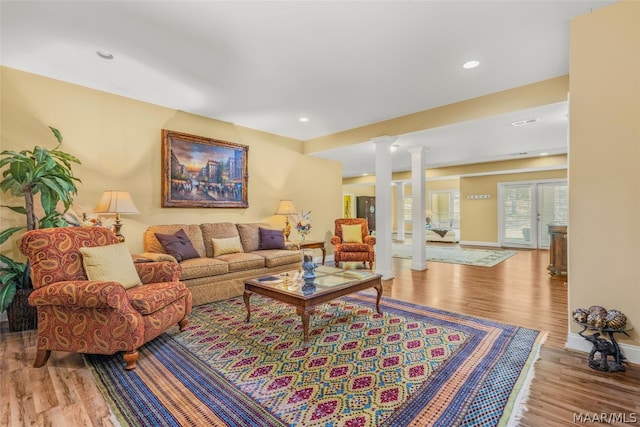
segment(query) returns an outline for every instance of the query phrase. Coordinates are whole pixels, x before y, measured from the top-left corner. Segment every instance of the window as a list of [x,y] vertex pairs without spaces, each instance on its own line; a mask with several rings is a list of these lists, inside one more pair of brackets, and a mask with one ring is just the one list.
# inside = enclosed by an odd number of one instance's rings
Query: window
[[444,190],[442,191],[431,191],[429,194],[429,209],[432,213],[432,223],[434,227],[446,229],[460,229],[460,200],[459,191],[455,190]]
[[412,219],[412,198],[410,197],[405,197],[403,200],[404,221],[411,221]]

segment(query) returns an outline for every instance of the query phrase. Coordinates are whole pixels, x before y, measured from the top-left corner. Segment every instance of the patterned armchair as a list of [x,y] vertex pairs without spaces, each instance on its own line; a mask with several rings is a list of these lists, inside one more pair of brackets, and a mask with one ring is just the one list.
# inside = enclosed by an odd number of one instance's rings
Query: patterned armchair
[[[358,261],[362,261],[364,265],[369,262],[369,269],[372,269],[375,256],[374,249],[376,238],[368,234],[368,223],[366,219],[360,218],[342,218],[335,220],[335,235],[331,238],[331,242],[334,246],[334,258],[336,267],[339,267],[340,262]],[[353,238],[352,232],[350,238],[345,241],[344,234],[343,225],[350,226],[360,225],[360,235]]]
[[[127,370],[135,369],[138,355],[138,348],[176,324],[183,331],[187,323],[186,316],[191,312],[192,300],[190,291],[179,280],[181,269],[178,263],[164,262],[145,262],[135,263],[135,268],[142,284],[128,289],[116,281],[91,281],[87,279],[80,248],[111,245],[120,243],[117,237],[109,230],[101,227],[68,227],[33,230],[26,233],[22,238],[20,249],[29,259],[34,290],[29,297],[29,303],[38,309],[37,353],[34,367],[41,367],[46,363],[52,350],[59,351],[98,354],[113,354],[122,351]],[[130,257],[127,250],[124,257]]]

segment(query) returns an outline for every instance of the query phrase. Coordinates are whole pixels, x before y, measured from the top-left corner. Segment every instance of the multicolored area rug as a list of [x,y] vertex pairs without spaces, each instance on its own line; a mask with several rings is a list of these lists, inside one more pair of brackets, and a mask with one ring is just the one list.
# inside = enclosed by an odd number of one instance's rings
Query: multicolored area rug
[[[460,264],[487,267],[492,267],[515,255],[517,251],[507,250],[471,249],[456,247],[428,246],[427,244],[426,251],[426,261]],[[403,258],[412,259],[412,249],[411,245],[394,243],[392,246],[392,256],[398,258]]]
[[488,426],[511,425],[526,394],[543,335],[537,331],[446,312],[383,297],[381,305],[383,315],[375,312],[375,294],[363,292],[319,306],[310,321],[310,348],[303,348],[301,322],[293,307],[256,295],[252,297],[252,321],[245,323],[246,310],[241,297],[195,307],[187,331],[180,333],[176,327],[141,348],[137,370],[126,372],[120,356],[87,355],[86,359],[100,388],[122,426],[175,426],[182,425],[251,426]]

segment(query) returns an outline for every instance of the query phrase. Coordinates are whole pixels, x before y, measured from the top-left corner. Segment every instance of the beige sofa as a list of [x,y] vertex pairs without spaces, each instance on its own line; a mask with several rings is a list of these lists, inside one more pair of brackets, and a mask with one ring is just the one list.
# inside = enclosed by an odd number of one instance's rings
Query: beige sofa
[[426,229],[426,242],[439,242],[458,243],[459,239],[458,230],[454,230],[450,229],[449,230],[431,229]]
[[[185,283],[192,293],[194,305],[199,305],[240,295],[244,292],[244,279],[264,275],[299,269],[302,258],[302,253],[297,242],[286,242],[286,249],[275,249],[259,250],[260,240],[259,227],[271,228],[268,224],[256,223],[239,224],[227,223],[207,223],[203,224],[152,225],[145,231],[143,242],[145,252],[139,256],[155,260],[166,260],[177,262],[176,258],[166,253],[165,249],[156,237],[155,233],[173,235],[182,228],[200,256],[196,258],[186,259],[179,262],[182,267],[181,281]],[[242,252],[224,254],[214,257],[213,239],[225,239],[238,236],[241,240]]]

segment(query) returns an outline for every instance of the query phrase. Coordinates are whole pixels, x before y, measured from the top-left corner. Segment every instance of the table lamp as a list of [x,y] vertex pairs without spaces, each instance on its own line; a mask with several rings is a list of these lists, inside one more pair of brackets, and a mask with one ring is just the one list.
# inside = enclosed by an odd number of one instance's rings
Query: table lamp
[[294,205],[292,200],[280,200],[280,203],[274,215],[285,215],[285,227],[283,231],[284,236],[286,241],[289,241],[289,237],[291,228],[289,221],[289,215],[296,215],[297,213]]
[[139,211],[133,202],[129,193],[124,191],[112,190],[106,190],[103,194],[100,200],[94,210],[95,213],[115,214],[114,231],[120,242],[125,242],[125,238],[121,233],[122,224],[120,220],[120,214],[139,214]]

